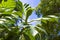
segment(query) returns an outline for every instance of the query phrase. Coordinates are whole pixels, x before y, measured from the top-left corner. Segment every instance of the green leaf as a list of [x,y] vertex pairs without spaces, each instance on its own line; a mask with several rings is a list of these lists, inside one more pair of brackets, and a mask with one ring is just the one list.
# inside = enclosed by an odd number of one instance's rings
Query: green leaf
[[43,29],[39,27],[35,27],[38,32],[44,32],[47,36],[47,32]]
[[11,14],[2,14],[4,13],[0,14],[0,17],[5,16],[11,16]]
[[26,13],[26,16],[27,18],[32,14],[33,10],[32,8],[29,8]]
[[38,33],[36,29],[34,28],[36,27],[30,26],[31,31],[30,29],[30,31],[32,35],[33,36],[34,36]]
[[16,4],[15,0],[9,0],[5,1],[7,0],[2,0],[2,2],[0,2],[0,8],[9,8],[14,9],[14,8]]
[[23,34],[25,39],[26,40],[31,40],[29,36],[25,34]]
[[55,18],[60,18],[58,16],[52,15],[48,15],[48,17]]
[[0,13],[4,12],[6,9],[7,8],[0,8]]
[[23,8],[23,3],[21,1],[17,1],[16,4],[15,10],[17,11],[21,11],[19,12],[24,13]]
[[31,14],[32,14],[33,10],[32,8],[29,8],[26,13],[26,17],[25,21],[27,24],[27,20]]
[[35,37],[36,40],[41,40],[41,34],[39,32]]
[[22,13],[19,11],[15,12],[16,14],[17,15],[21,18],[22,18]]
[[25,3],[24,6],[26,8],[30,5]]
[[46,18],[42,18],[41,22],[46,23],[47,23],[48,19],[49,20],[51,19],[47,17]]
[[29,30],[28,28],[24,30],[24,35],[25,33],[28,37],[29,35],[30,40],[35,40],[35,38],[32,34],[30,28]]
[[45,39],[47,40],[47,35],[48,37],[47,31],[46,33],[45,29],[43,29],[40,27],[35,27],[36,29],[39,33],[40,34],[36,36],[38,37],[37,40],[40,36],[40,40],[42,40],[43,37],[41,36],[45,34],[46,35]]

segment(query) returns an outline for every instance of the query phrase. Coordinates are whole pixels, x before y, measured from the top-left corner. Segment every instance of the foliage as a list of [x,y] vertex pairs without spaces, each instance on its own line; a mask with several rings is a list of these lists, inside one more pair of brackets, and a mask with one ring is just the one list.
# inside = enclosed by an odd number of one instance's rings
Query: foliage
[[[36,10],[36,14],[39,16],[41,14],[43,15],[42,18],[44,18],[44,20],[41,21],[42,26],[38,25],[39,26],[41,27],[47,31],[47,34],[48,34],[48,40],[60,40],[60,38],[59,38],[60,35],[59,33],[60,32],[60,25],[59,24],[60,24],[59,20],[60,21],[60,0],[41,0],[41,2],[38,4],[38,6],[36,7],[37,10]],[[45,16],[47,18],[45,21]],[[44,35],[43,33],[42,35]],[[48,19],[48,20],[47,19]]]
[[60,0],[41,0],[41,1],[38,6],[37,9],[40,9],[40,14],[41,12],[44,16],[49,15],[58,15],[60,12]]
[[[18,1],[15,1],[15,0],[2,0],[0,1],[0,40],[40,40],[41,39],[41,36],[38,35],[41,35],[38,30],[36,30],[36,27],[33,27],[30,22],[28,22],[28,19],[29,17],[32,13],[33,12],[33,8],[31,8],[31,6],[29,6],[29,4],[23,4],[22,2],[18,0]],[[41,31],[43,31],[45,33],[44,31],[45,31],[44,29],[41,28]],[[40,39],[37,39],[37,37]],[[37,27],[37,29],[39,28]],[[37,37],[36,37],[37,34]],[[24,18],[25,17],[25,18]],[[40,30],[40,29],[39,30]],[[44,31],[43,30],[44,30]]]
[[[41,15],[39,14],[40,10],[41,10],[41,13],[43,13],[44,15],[48,15],[41,18],[34,19],[29,21],[28,20],[30,15],[32,14],[33,11],[35,10],[29,4],[24,4],[20,0],[0,0],[0,40],[56,40],[54,39],[55,37],[60,37],[60,36],[58,36],[58,33],[60,31],[60,27],[59,27],[60,26],[58,21],[59,20],[59,17],[55,15],[52,15],[52,14],[51,15],[44,14],[46,12],[42,11],[44,8],[43,9],[40,9],[42,6],[37,6],[37,9],[36,12],[38,12],[38,15]],[[36,24],[36,26],[32,26],[31,22],[34,22],[34,21],[41,22],[40,24]],[[41,4],[38,5],[43,5],[43,7],[45,6],[43,4],[45,4],[43,1],[41,1]],[[49,9],[50,12],[49,13],[51,12]],[[55,38],[58,39],[58,38]],[[46,0],[47,1],[47,0]],[[53,4],[54,5],[54,4]],[[49,6],[50,7],[50,6]],[[39,9],[39,10],[38,9]],[[46,9],[45,9],[46,10]],[[54,10],[53,10],[54,11]],[[38,11],[39,11],[39,12]],[[53,12],[52,12],[53,13]]]

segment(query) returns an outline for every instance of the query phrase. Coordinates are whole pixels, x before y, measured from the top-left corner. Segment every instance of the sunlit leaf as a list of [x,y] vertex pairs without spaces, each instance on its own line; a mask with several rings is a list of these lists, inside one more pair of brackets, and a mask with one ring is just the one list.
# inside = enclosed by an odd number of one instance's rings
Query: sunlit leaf
[[47,32],[43,29],[39,27],[35,27],[38,32],[42,32],[41,31],[45,33],[47,36]]
[[34,28],[36,27],[30,26],[31,31],[30,29],[30,31],[33,36],[34,36],[39,32]]
[[14,8],[16,4],[14,0],[2,0],[2,3],[0,0],[1,4],[0,2],[0,8],[9,8],[14,9]]
[[30,29],[26,29],[25,31],[24,29],[24,33],[29,36],[30,40],[35,40],[34,36],[32,34]]

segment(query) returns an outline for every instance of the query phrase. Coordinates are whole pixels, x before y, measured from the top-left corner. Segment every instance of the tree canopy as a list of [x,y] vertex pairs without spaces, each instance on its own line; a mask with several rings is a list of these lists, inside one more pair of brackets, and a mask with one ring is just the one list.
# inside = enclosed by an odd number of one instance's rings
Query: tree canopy
[[[36,8],[32,8],[29,4],[25,3],[24,5],[20,0],[0,0],[0,40],[60,40],[60,33],[59,35],[60,29],[60,19],[59,15],[60,11],[59,13],[60,9],[60,0],[41,0],[41,1]],[[29,21],[28,22],[29,16],[33,13],[31,12],[36,11],[36,14],[38,17],[37,19],[33,19]],[[36,26],[32,26],[31,22],[35,22],[33,21],[40,22],[40,24],[36,24]],[[41,14],[43,15],[42,18],[39,17]]]
[[58,15],[59,12],[60,14],[60,0],[41,0],[41,2],[39,4],[37,9],[40,9],[40,12],[44,15]]
[[[48,18],[53,17],[51,21],[50,19],[48,20],[42,21],[44,20],[41,21],[42,25],[42,29],[43,27],[47,32],[49,36],[49,38],[47,39],[52,40],[60,40],[59,36],[60,36],[60,35],[59,35],[58,35],[60,31],[60,24],[59,26],[60,22],[59,23],[60,19],[60,0],[41,0],[41,1],[36,8],[37,10],[36,9],[36,13],[39,17],[39,13],[40,14],[44,15],[41,17],[47,17]],[[59,19],[54,19],[57,18]]]

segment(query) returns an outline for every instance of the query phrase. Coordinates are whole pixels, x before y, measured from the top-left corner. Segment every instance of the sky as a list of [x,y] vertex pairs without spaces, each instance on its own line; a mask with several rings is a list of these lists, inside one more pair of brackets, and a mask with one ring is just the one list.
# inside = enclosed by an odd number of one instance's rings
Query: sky
[[[39,4],[40,0],[20,0],[21,2],[30,4],[31,7],[34,8]],[[35,14],[35,10],[29,18],[28,21],[33,20],[31,19],[36,19],[37,17],[37,15]],[[36,25],[36,22],[34,22],[30,23],[34,26]]]
[[41,0],[20,0],[24,3],[26,3],[30,4],[31,7],[36,7],[40,1]]

